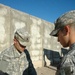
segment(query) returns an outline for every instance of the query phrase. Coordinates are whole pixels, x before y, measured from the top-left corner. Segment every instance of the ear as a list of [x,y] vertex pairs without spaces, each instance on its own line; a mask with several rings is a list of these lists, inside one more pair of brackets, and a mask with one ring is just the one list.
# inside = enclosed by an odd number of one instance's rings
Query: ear
[[64,27],[64,32],[65,34],[69,34],[70,32],[70,26],[68,25]]
[[14,39],[14,43],[17,43],[17,41],[14,37],[13,41]]

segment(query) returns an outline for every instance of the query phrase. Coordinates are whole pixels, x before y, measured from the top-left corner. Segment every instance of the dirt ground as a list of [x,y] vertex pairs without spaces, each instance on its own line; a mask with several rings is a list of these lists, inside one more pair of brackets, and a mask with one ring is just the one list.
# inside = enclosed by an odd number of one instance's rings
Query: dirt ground
[[37,68],[36,71],[37,71],[37,75],[55,75],[56,71],[56,68],[51,66],[49,67],[45,67]]

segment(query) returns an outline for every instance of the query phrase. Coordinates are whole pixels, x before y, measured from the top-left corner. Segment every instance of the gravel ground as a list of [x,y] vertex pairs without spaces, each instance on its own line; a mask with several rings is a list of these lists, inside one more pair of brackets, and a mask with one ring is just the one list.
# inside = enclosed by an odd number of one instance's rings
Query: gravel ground
[[37,75],[55,75],[56,71],[56,68],[54,67],[49,66],[51,67],[44,67],[38,68],[36,69],[37,73]]

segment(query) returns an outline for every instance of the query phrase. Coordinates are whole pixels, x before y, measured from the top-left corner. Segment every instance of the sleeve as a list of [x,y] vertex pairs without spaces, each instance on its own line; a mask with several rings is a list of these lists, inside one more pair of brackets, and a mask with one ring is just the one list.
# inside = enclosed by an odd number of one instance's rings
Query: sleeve
[[6,60],[6,56],[5,58],[3,51],[0,55],[0,75],[7,75],[9,74],[5,73],[6,69],[7,69],[8,63]]
[[[36,71],[33,64],[31,59],[30,56],[29,52],[26,50],[25,51],[25,52],[27,59],[29,63],[29,66],[27,72],[28,70],[28,75],[37,75]],[[25,75],[25,74],[24,73],[24,75]]]

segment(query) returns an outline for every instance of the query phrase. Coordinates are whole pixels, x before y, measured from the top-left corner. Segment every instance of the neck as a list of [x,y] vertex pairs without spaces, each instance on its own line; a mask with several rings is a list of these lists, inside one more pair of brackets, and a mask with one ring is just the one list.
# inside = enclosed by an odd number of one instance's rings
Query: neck
[[21,47],[16,45],[15,43],[14,45],[15,47],[18,52],[20,53],[24,52],[25,48],[21,48]]
[[75,43],[75,34],[74,34],[70,36],[69,47],[73,44]]

